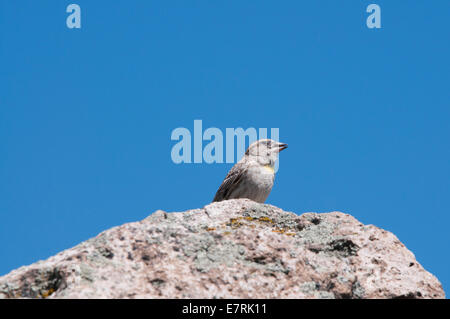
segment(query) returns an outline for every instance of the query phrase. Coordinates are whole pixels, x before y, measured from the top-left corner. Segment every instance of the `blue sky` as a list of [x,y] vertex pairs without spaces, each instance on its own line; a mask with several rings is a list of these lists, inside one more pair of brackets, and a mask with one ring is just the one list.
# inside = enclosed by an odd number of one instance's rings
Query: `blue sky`
[[[280,139],[290,145],[282,154],[275,186],[267,202],[296,213],[342,211],[351,214],[364,223],[375,225],[393,232],[414,253],[421,264],[440,279],[448,295],[450,287],[449,223],[450,212],[450,88],[450,2],[446,0],[422,1],[165,1],[24,1],[0,0],[0,275],[73,246],[113,226],[142,219],[155,210],[178,211],[202,207],[210,202],[231,164],[173,164],[170,154],[174,143],[170,138],[173,129],[184,126],[192,131],[195,118],[202,120],[204,128],[280,128]],[[365,22],[367,5],[373,2],[381,6],[382,30],[367,29]],[[66,28],[66,6],[74,2],[80,5],[82,12],[82,28],[78,30]]]

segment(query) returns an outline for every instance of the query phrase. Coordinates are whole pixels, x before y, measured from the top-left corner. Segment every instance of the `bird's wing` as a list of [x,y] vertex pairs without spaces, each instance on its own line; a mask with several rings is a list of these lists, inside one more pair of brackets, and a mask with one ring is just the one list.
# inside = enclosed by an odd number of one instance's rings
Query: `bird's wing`
[[240,182],[247,171],[246,167],[242,163],[238,163],[232,167],[232,168],[229,172],[219,188],[212,202],[216,202],[228,199],[232,192]]

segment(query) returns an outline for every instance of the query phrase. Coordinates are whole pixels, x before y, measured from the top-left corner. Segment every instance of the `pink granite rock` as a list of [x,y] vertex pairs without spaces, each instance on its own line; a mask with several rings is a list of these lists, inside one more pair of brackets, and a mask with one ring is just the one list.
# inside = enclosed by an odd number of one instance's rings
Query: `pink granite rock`
[[363,298],[445,298],[441,283],[417,262],[413,254],[391,233],[370,225],[363,225],[350,215],[337,212],[319,214],[307,213],[299,216],[270,205],[260,204],[244,199],[209,204],[206,208],[177,213],[158,211],[142,221],[123,225],[103,232],[97,236],[50,258],[18,269],[0,278],[0,298]]

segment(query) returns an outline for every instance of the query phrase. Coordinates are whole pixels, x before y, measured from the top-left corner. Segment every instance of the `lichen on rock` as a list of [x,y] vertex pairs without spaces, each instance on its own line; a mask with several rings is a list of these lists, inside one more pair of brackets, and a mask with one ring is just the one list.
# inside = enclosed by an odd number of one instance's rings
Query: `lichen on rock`
[[97,236],[46,260],[15,270],[0,278],[0,298],[445,298],[440,282],[417,262],[413,254],[391,233],[370,225],[363,225],[350,215],[337,212],[295,214],[267,204],[261,204],[245,199],[213,203],[203,208],[182,212],[168,213],[160,210],[141,221],[127,224],[107,230]]

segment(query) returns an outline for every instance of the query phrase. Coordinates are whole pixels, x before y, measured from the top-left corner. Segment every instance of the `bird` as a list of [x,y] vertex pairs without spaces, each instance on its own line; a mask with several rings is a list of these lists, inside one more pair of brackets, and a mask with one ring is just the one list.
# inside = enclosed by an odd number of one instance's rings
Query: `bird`
[[278,158],[279,152],[287,148],[287,144],[278,142],[271,139],[261,139],[251,144],[240,161],[233,166],[223,181],[216,193],[213,202],[218,202],[230,199],[246,198],[259,203],[264,203],[269,195],[274,183],[275,173],[274,166],[275,162]]

